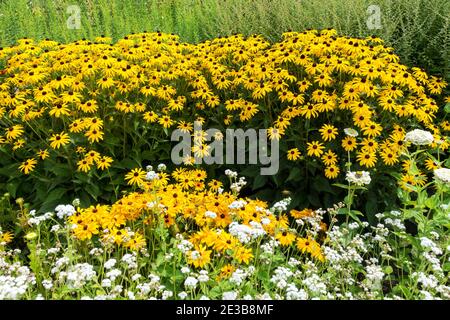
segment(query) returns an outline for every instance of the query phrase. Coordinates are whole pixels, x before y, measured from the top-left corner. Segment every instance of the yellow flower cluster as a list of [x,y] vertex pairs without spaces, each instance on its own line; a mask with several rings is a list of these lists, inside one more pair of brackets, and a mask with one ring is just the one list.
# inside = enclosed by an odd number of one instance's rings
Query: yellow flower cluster
[[[404,133],[411,127],[422,126],[433,132],[443,151],[449,147],[449,141],[445,134],[450,128],[448,121],[434,122],[438,106],[430,95],[439,95],[447,84],[437,77],[429,76],[419,68],[410,69],[398,62],[399,58],[379,38],[371,37],[363,39],[337,36],[335,30],[284,33],[282,42],[271,43],[258,35],[245,38],[241,35],[222,37],[194,45],[180,42],[178,36],[159,33],[142,33],[130,35],[111,45],[108,38],[97,38],[95,42],[82,40],[69,44],[61,44],[47,40],[36,42],[30,39],[20,39],[18,45],[0,50],[0,60],[6,61],[5,74],[0,77],[0,104],[1,130],[0,143],[29,155],[19,167],[26,175],[33,171],[39,161],[60,155],[59,149],[81,147],[102,152],[102,141],[123,132],[133,136],[136,127],[126,123],[137,120],[140,128],[180,129],[192,133],[194,120],[204,123],[214,116],[226,126],[259,126],[269,120],[269,135],[273,140],[287,136],[296,143],[288,152],[288,160],[297,160],[303,154],[323,162],[327,178],[336,178],[340,172],[340,155],[354,154],[359,166],[371,168],[378,164],[389,166],[399,163],[399,155],[405,147],[403,141]],[[113,153],[101,159],[78,158],[78,170],[88,172],[97,164],[98,169],[107,169],[113,159]],[[348,127],[353,128],[358,136],[346,136],[342,130]],[[192,151],[201,156],[208,154],[208,146]]]
[[[298,231],[291,229],[288,214],[275,214],[267,209],[267,203],[263,201],[239,198],[236,194],[220,190],[221,183],[215,179],[206,183],[206,172],[201,170],[189,170],[181,168],[171,173],[173,183],[162,173],[151,181],[142,180],[139,185],[146,191],[130,193],[111,206],[100,205],[92,206],[86,209],[78,209],[76,213],[68,218],[73,227],[73,235],[80,240],[87,240],[95,236],[100,238],[105,243],[113,243],[133,249],[139,249],[146,245],[147,232],[153,232],[156,227],[161,226],[181,234],[193,244],[192,250],[186,253],[187,262],[196,267],[202,267],[210,262],[212,253],[219,253],[235,262],[248,264],[254,256],[253,248],[242,241],[229,230],[233,222],[251,229],[252,223],[258,223],[267,236],[275,237],[282,246],[289,246],[295,242],[299,252],[307,253],[320,261],[324,261],[320,246],[314,239],[301,237]],[[310,210],[298,211],[292,210],[291,215],[295,219],[310,217],[315,214]],[[239,206],[232,205],[238,202]]]

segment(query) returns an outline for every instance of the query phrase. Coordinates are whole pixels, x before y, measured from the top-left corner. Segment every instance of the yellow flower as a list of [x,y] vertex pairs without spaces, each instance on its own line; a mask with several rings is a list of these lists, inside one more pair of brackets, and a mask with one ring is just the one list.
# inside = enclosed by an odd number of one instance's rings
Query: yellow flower
[[332,165],[327,167],[326,166],[325,173],[326,178],[331,179],[335,179],[339,175],[340,171],[339,167],[335,166],[336,165]]
[[84,172],[88,172],[91,168],[91,162],[87,159],[83,159],[79,161],[78,162],[78,170]]
[[310,143],[307,143],[307,155],[310,156],[314,156],[319,157],[323,154],[323,150],[324,148],[323,144],[317,141],[314,141]]
[[365,166],[369,168],[374,167],[377,161],[377,158],[375,153],[367,150],[363,150],[360,152],[358,152],[357,156],[357,160],[358,160],[360,165],[363,166]]
[[112,157],[104,156],[102,157],[96,161],[97,167],[99,169],[104,170],[108,169],[113,161]]
[[10,232],[4,232],[4,233],[0,231],[0,246],[2,243],[7,244],[11,242],[13,238],[13,234]]
[[347,136],[342,140],[341,144],[345,151],[350,152],[348,151],[352,151],[357,148],[356,138],[351,136]]
[[32,158],[30,159],[28,159],[22,163],[19,167],[19,168],[24,174],[28,174],[32,171],[33,171],[35,166],[37,162],[38,161]]
[[140,185],[144,183],[144,179],[146,175],[146,172],[140,168],[135,168],[137,169],[133,169],[128,173],[126,174],[125,179],[125,180],[129,180],[128,181],[127,183],[130,185]]
[[190,251],[187,253],[187,257],[188,263],[198,268],[202,268],[210,262],[210,256],[212,251],[211,250],[207,250],[205,246],[199,245],[201,246],[196,247],[194,251]]
[[234,259],[238,261],[239,263],[243,263],[248,264],[253,257],[252,251],[250,248],[238,247],[234,249],[233,255]]
[[288,160],[294,161],[300,158],[301,153],[300,152],[297,148],[293,148],[289,150],[288,149],[287,156]]
[[6,130],[6,138],[9,140],[17,139],[19,137],[23,134],[24,130],[22,125],[14,125]]
[[338,133],[338,129],[332,125],[324,124],[320,130],[319,128],[319,131],[321,134],[323,140],[326,141],[330,141],[335,139]]
[[336,164],[338,159],[337,160],[337,156],[333,151],[329,150],[324,154],[323,154],[321,158],[323,162],[326,166],[332,166]]
[[39,153],[38,151],[37,155],[41,160],[44,160],[49,157],[49,151],[48,153],[47,149],[43,150],[39,150]]
[[433,171],[439,168],[440,167],[439,163],[438,163],[434,160],[430,158],[429,158],[425,160],[425,166],[427,170],[432,171]]
[[288,246],[292,244],[295,241],[296,237],[293,233],[286,231],[281,231],[283,232],[278,232],[275,237],[280,243],[283,246]]
[[50,139],[50,146],[54,149],[58,149],[62,146],[66,145],[70,142],[70,138],[69,135],[63,132],[62,132],[58,134],[53,134],[51,138]]

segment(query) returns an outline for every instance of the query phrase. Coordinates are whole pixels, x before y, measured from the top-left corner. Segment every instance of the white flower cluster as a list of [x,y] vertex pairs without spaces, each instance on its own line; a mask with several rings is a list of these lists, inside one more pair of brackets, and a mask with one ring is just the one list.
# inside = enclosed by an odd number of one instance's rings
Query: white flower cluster
[[287,208],[291,202],[291,198],[289,197],[288,197],[284,199],[275,203],[270,210],[273,212],[282,212],[287,211]]
[[245,270],[238,268],[232,274],[229,281],[234,284],[238,285],[238,286],[242,284],[248,276],[250,276],[252,272],[252,270]]
[[225,171],[225,175],[229,177],[230,178],[237,178],[238,174],[238,173],[229,169],[226,169]]
[[346,180],[350,183],[359,186],[361,186],[370,184],[371,180],[370,173],[366,171],[359,171],[355,172],[351,171],[347,171],[346,176]]
[[31,226],[36,225],[36,226],[41,224],[43,222],[52,218],[53,214],[52,212],[48,212],[42,215],[38,216],[36,216],[36,211],[31,209],[30,214],[32,217],[28,219],[28,224]]
[[234,291],[226,291],[228,292],[224,292],[222,296],[222,300],[236,300],[238,296],[238,293]]
[[289,269],[285,267],[280,267],[275,268],[274,274],[271,278],[270,281],[274,284],[275,284],[277,288],[282,289],[286,288],[287,287],[289,278],[293,275],[293,272]]
[[96,277],[96,273],[92,265],[87,263],[80,263],[69,267],[66,276],[68,287],[78,289],[83,287],[87,282],[92,280]]
[[151,171],[147,171],[145,179],[148,181],[152,181],[156,179],[159,179],[159,175],[155,171],[149,170]]
[[432,251],[435,255],[440,255],[444,252],[436,245],[436,243],[426,237],[421,237],[420,240],[421,246],[425,249]]
[[254,239],[255,239],[266,234],[266,233],[261,224],[257,223],[258,222],[251,221],[250,226],[233,222],[229,225],[229,233],[234,236],[242,243],[247,243]]
[[309,292],[310,296],[318,297],[323,296],[327,294],[327,287],[323,280],[318,274],[314,273],[313,273],[308,276],[308,277],[303,280],[302,279],[302,284],[306,287]]
[[291,283],[287,285],[286,290],[286,300],[307,300],[308,298],[308,294],[304,289],[300,289],[300,291],[295,284]]
[[187,253],[189,251],[193,248],[193,244],[190,241],[186,240],[183,239],[178,245],[177,243],[177,248],[183,253]]
[[444,168],[441,168],[434,170],[434,175],[435,179],[446,184],[450,184],[450,169]]
[[136,255],[135,253],[131,254],[125,254],[122,258],[121,260],[125,265],[128,269],[135,269],[137,268]]
[[59,219],[63,219],[72,215],[76,212],[76,210],[72,205],[68,204],[66,205],[59,205],[55,208],[56,214]]
[[24,266],[17,262],[10,264],[3,258],[0,255],[0,300],[11,299],[20,299],[32,285],[36,283],[35,278],[28,267]]
[[245,180],[245,177],[240,177],[239,180],[231,184],[230,189],[234,192],[239,193],[241,190],[247,183]]
[[184,284],[184,285],[186,289],[191,290],[195,289],[199,281],[195,277],[191,276],[189,276],[185,279]]
[[429,132],[424,130],[416,129],[415,129],[407,133],[406,134],[404,139],[406,142],[410,142],[415,145],[419,146],[426,145],[433,143],[434,139],[433,135]]
[[247,202],[241,199],[240,200],[236,200],[231,203],[228,207],[229,209],[234,210],[240,209],[244,207],[247,203]]

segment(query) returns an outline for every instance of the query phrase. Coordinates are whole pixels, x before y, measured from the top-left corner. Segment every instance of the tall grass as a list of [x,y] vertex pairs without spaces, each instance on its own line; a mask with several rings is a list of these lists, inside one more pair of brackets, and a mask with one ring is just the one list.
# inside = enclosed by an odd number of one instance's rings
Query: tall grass
[[[289,29],[300,30],[311,28],[335,28],[342,34],[353,36],[364,36],[375,34],[385,39],[388,45],[393,46],[406,64],[422,66],[430,72],[450,77],[450,8],[448,0],[248,0],[86,0],[82,1],[64,0],[0,0],[0,44],[4,46],[13,44],[17,38],[26,36],[39,39],[50,38],[60,41],[68,41],[84,38],[90,38],[103,34],[117,39],[129,33],[134,32],[158,30],[177,33],[186,41],[197,42],[219,36],[237,32],[245,34],[260,33],[273,40],[278,39],[281,33]],[[380,5],[382,16],[382,28],[378,30],[370,30],[366,24],[368,16],[367,9],[369,5]],[[66,22],[68,18],[67,7],[74,4],[80,5],[81,13],[81,30],[67,29]]]

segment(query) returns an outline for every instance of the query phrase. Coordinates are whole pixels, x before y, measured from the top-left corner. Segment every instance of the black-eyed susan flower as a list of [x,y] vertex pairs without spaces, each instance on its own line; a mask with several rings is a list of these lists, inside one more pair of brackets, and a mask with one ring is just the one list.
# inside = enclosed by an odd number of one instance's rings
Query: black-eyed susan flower
[[39,150],[37,153],[37,156],[42,160],[44,160],[49,157],[49,151],[48,153],[47,149],[41,150],[43,149]]
[[376,154],[373,152],[369,150],[361,150],[361,151],[357,153],[357,161],[358,159],[360,165],[363,166],[370,168],[375,166],[377,159]]
[[129,185],[138,185],[143,184],[144,180],[144,179],[146,175],[145,171],[140,168],[134,168],[136,169],[132,169],[130,172],[126,174],[125,179]]
[[23,126],[21,125],[15,125],[13,126],[8,128],[6,131],[5,135],[8,140],[11,140],[19,138],[24,132]]
[[62,146],[69,144],[70,140],[70,139],[69,135],[63,132],[60,132],[62,133],[52,135],[50,139],[50,146],[54,149],[58,149]]
[[282,246],[288,246],[292,244],[295,241],[296,237],[294,233],[284,230],[286,231],[281,231],[276,234],[275,238],[279,241]]
[[37,160],[33,158],[29,159],[25,160],[27,161],[22,162],[22,163],[19,167],[19,168],[23,173],[27,175],[32,171],[34,170],[36,163],[37,165]]
[[287,156],[288,160],[295,161],[299,159],[301,154],[299,150],[297,148],[293,148],[287,151]]
[[319,157],[325,152],[323,151],[324,147],[323,144],[318,141],[313,141],[309,143],[307,143],[307,152],[308,156],[312,156]]
[[111,165],[113,161],[112,157],[104,156],[96,160],[97,168],[101,170],[105,170],[109,168]]

